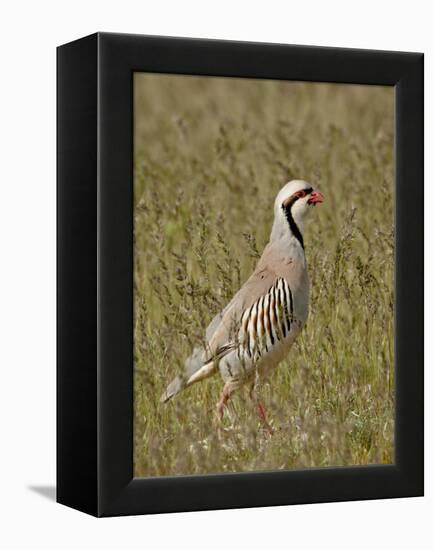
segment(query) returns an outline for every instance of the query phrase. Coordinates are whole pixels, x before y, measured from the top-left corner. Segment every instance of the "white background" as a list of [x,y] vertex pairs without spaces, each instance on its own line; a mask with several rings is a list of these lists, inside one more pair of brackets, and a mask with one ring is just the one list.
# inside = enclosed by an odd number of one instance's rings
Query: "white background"
[[[426,53],[426,182],[432,180],[432,94],[433,20],[428,1],[385,2],[366,0],[362,2],[314,1],[212,1],[95,1],[40,1],[4,3],[1,10],[0,161],[0,423],[0,545],[4,548],[83,548],[100,547],[193,548],[325,548],[344,549],[433,547],[432,386],[432,331],[427,314],[426,433],[426,498],[315,505],[109,519],[98,520],[58,505],[41,493],[53,495],[55,478],[55,46],[97,31],[109,31],[334,46],[421,51]],[[428,252],[426,262],[426,312],[433,306],[433,259]],[[429,248],[434,222],[429,210],[434,201],[433,187],[426,186],[426,243]]]

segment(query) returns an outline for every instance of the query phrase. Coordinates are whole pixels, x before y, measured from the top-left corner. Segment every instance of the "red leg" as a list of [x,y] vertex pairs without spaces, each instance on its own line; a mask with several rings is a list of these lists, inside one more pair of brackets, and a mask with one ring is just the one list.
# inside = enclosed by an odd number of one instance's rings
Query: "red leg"
[[261,419],[264,423],[267,423],[266,415],[266,411],[264,406],[260,400],[258,399],[256,403],[257,411]]
[[226,383],[224,387],[219,401],[217,405],[217,412],[220,423],[222,422],[224,413],[224,409],[230,397],[231,392],[230,391],[228,384]]
[[270,424],[269,424],[267,420],[265,407],[259,399],[253,387],[251,391],[250,395],[256,407],[256,410],[260,418],[261,422],[269,434],[271,435],[274,431]]

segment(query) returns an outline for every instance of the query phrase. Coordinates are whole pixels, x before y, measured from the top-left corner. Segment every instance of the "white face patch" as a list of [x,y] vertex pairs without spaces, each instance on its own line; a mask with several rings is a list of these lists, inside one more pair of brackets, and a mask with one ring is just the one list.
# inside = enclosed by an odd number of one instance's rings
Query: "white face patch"
[[[296,243],[300,244],[302,250],[304,247],[302,234],[303,232],[303,223],[306,212],[310,207],[308,204],[309,196],[314,187],[309,183],[302,180],[293,180],[285,185],[279,192],[276,198],[274,206],[274,220],[270,240],[283,240],[287,239],[289,243],[292,239]],[[307,192],[306,197],[297,198],[296,194],[301,191]],[[284,207],[288,204],[288,208]],[[296,200],[291,201],[292,198]]]
[[310,193],[304,197],[296,200],[291,209],[292,214],[294,221],[298,224],[302,224],[304,220],[306,214],[310,208],[308,201],[310,197]]

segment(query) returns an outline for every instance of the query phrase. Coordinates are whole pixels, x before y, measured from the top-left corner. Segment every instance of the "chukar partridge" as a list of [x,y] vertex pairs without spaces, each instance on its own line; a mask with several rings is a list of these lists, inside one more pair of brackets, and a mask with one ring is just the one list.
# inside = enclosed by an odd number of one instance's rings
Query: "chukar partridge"
[[225,406],[232,393],[244,384],[250,384],[252,398],[263,423],[268,427],[264,407],[257,397],[255,390],[255,381],[266,376],[287,354],[306,322],[308,314],[309,284],[303,238],[303,228],[306,214],[315,204],[323,202],[322,194],[305,181],[295,180],[286,184],[277,195],[274,206],[274,221],[269,242],[266,246],[254,272],[222,312],[215,317],[206,330],[205,347],[196,348],[186,361],[183,375],[176,377],[168,386],[161,398],[161,402],[166,402],[185,388],[214,374],[219,371],[224,382],[223,390],[217,407],[218,415],[222,419]]

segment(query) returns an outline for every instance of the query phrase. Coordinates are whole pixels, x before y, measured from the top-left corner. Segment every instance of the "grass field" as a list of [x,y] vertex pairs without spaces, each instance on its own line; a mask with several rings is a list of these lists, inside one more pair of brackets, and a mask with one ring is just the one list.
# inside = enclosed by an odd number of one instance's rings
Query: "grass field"
[[[394,92],[393,88],[136,74],[135,79],[135,255],[134,276],[135,300],[135,387],[135,476],[149,476],[334,466],[393,462],[394,403],[393,274],[394,266],[393,189]],[[250,274],[270,234],[275,195],[288,179],[303,178],[322,190],[326,201],[312,212],[304,234],[311,285],[310,314],[307,325],[288,356],[260,390],[276,433],[266,438],[244,392],[235,395],[224,422],[226,430],[221,440],[216,435],[214,411],[223,384],[219,376],[189,388],[164,406],[159,403],[160,395],[196,344],[201,343],[208,322],[222,309]]]

